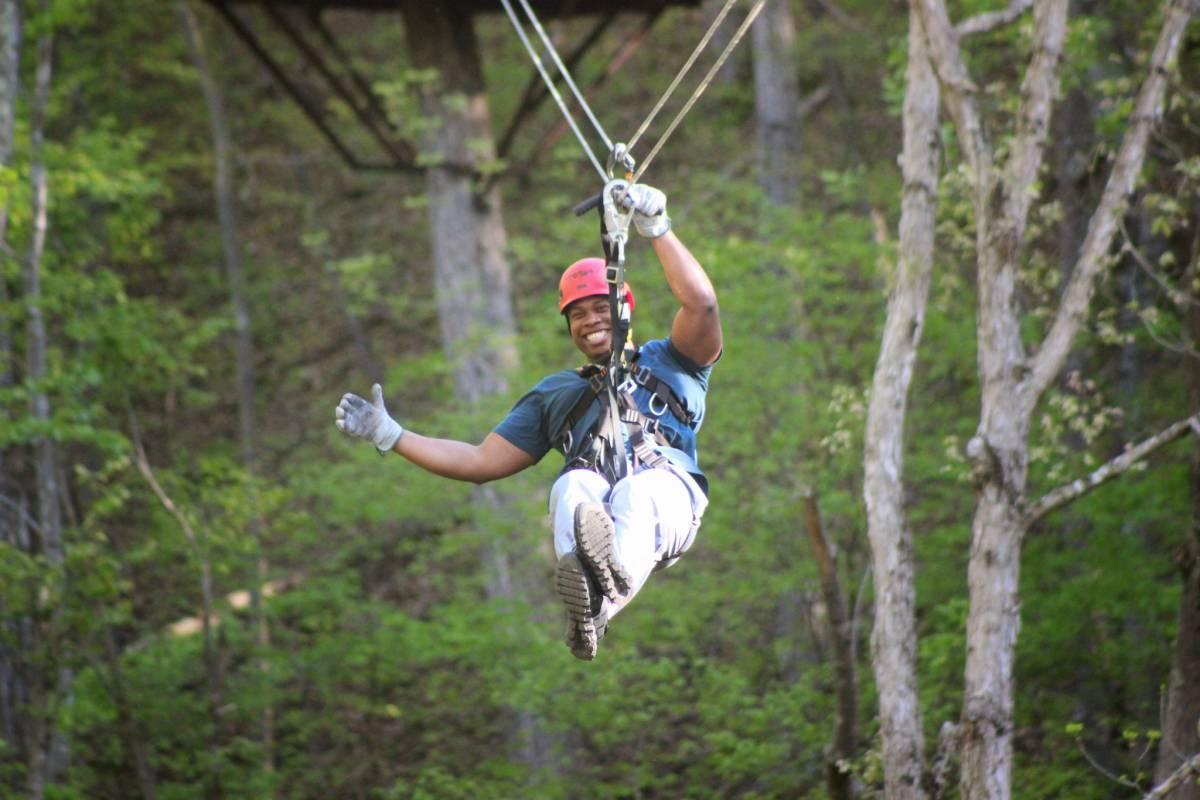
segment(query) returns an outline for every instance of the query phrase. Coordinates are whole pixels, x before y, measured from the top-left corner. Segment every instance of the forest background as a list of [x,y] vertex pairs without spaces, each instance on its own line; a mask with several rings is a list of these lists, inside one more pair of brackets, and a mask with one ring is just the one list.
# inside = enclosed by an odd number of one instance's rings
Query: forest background
[[[503,14],[477,16],[474,41],[419,27],[446,15],[410,2],[401,13],[327,12],[322,18],[377,92],[399,134],[420,146],[416,169],[352,170],[208,5],[135,0],[4,0],[0,121],[0,796],[42,798],[529,798],[928,797],[1119,798],[1146,794],[1200,750],[1200,451],[1186,424],[1200,409],[1198,43],[1194,26],[1165,64],[1148,67],[1158,33],[1186,3],[1084,0],[1069,3],[1044,159],[1018,193],[1031,202],[1011,287],[1020,338],[1032,351],[1067,297],[1091,223],[1138,120],[1134,99],[1147,76],[1163,76],[1167,96],[1102,259],[1089,311],[1044,394],[1034,396],[1026,446],[1028,526],[1018,538],[1009,617],[1019,620],[991,782],[974,772],[968,634],[977,588],[968,584],[974,518],[991,485],[972,449],[989,402],[976,322],[981,306],[980,162],[962,95],[981,112],[995,164],[1016,163],[1026,90],[1057,3],[950,2],[971,82],[955,81],[938,50],[944,108],[924,139],[932,180],[907,173],[919,77],[907,4],[874,0],[776,0],[643,177],[666,191],[675,229],[707,268],[719,292],[727,346],[712,383],[699,452],[714,489],[698,543],[677,567],[657,575],[605,638],[596,662],[578,663],[563,646],[544,501],[558,458],[491,488],[453,484],[344,439],[331,424],[338,397],[380,381],[400,422],[427,434],[479,441],[529,384],[578,360],[554,307],[557,276],[572,259],[599,252],[596,219],[569,213],[599,182],[570,135],[544,145],[560,116],[547,102],[494,157],[532,68]],[[607,131],[622,139],[640,122],[719,9],[715,3],[666,10],[591,102]],[[877,359],[904,290],[914,289],[911,385],[885,397],[908,412],[888,434],[904,446],[894,531],[871,520],[872,386],[893,362]],[[911,630],[894,643],[880,637],[877,567],[890,540],[912,570]],[[639,340],[666,334],[673,301],[644,242],[629,250]],[[911,665],[916,748],[898,760],[883,684]],[[575,69],[583,81],[603,72],[644,18],[619,14]],[[254,8],[241,11],[299,82],[317,79]],[[432,58],[477,46],[486,92]],[[454,273],[446,242],[487,241],[479,273]],[[432,221],[456,187],[476,200],[465,227]],[[356,151],[374,146],[343,102],[325,108]],[[473,172],[456,171],[442,144],[454,113]],[[931,201],[925,262],[909,249],[920,196]],[[551,23],[561,50],[588,34],[595,16]],[[1096,491],[1049,494],[1078,477],[1111,475]],[[452,304],[445,281],[457,277],[476,306]],[[913,3],[932,31],[939,2]],[[1193,778],[1169,797],[1197,798]]]

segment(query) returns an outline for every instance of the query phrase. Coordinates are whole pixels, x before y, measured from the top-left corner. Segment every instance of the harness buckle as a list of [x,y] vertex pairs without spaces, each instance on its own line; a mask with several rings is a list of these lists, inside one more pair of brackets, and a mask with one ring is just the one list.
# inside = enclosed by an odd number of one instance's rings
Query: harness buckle
[[[655,393],[652,393],[648,404],[648,409],[655,418],[661,417],[669,408],[668,403]],[[656,407],[656,400],[661,405],[661,409]]]
[[632,375],[626,375],[625,379],[622,382],[617,388],[618,393],[627,393],[631,395],[638,385],[635,381]]

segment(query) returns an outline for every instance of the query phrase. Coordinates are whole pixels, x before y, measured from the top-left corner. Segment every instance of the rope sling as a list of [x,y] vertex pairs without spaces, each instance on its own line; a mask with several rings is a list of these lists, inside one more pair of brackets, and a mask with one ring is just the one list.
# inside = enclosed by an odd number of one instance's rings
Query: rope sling
[[[513,8],[511,0],[499,0],[536,69],[583,150],[604,183],[601,193],[584,201],[574,209],[577,216],[599,207],[602,245],[605,253],[613,345],[608,365],[601,375],[591,374],[591,398],[604,396],[607,416],[600,426],[616,437],[623,428],[630,431],[635,458],[650,464],[663,458],[652,450],[642,433],[644,428],[653,433],[653,422],[644,426],[645,420],[632,405],[633,385],[628,377],[637,352],[629,339],[630,313],[624,299],[625,246],[634,209],[622,207],[624,199],[716,75],[765,5],[766,0],[756,0],[716,61],[694,89],[636,171],[632,150],[668,101],[738,0],[727,0],[695,48],[627,144],[612,141],[592,111],[527,0],[517,0],[528,21],[583,112],[603,142],[608,154],[604,168],[575,120]],[[608,457],[612,466],[607,477],[614,483],[632,469],[623,448],[610,442]],[[603,395],[597,378],[604,379]],[[614,177],[619,167],[624,178]]]

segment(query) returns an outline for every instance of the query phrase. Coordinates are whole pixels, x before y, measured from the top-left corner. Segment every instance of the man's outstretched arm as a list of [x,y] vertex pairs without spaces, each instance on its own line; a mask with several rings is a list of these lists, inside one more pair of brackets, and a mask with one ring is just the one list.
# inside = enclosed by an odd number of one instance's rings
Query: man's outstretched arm
[[533,457],[494,432],[489,434],[480,444],[474,445],[460,441],[427,437],[406,431],[391,449],[416,465],[432,473],[445,477],[479,484],[507,477],[535,464]]
[[371,442],[381,454],[392,450],[423,469],[440,476],[479,484],[509,476],[536,463],[534,457],[492,432],[477,446],[462,441],[425,437],[406,430],[389,415],[384,404],[381,385],[374,384],[370,401],[351,393],[344,394],[335,411],[335,426],[349,436]]

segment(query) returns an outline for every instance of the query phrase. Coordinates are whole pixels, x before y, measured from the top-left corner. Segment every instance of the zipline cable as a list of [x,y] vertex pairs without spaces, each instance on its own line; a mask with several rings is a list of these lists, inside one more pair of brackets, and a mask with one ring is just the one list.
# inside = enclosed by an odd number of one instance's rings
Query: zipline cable
[[[548,89],[581,146],[603,181],[608,181],[608,175],[596,157],[586,139],[573,119],[567,107],[549,75],[540,57],[530,41],[514,11],[509,0],[500,0],[516,31]],[[558,62],[565,77],[565,68]],[[601,132],[607,143],[607,137]],[[556,53],[554,59],[558,61]]]
[[634,134],[627,143],[627,150],[631,152],[636,144],[675,90],[680,82],[693,65],[700,54],[706,47],[720,25],[738,0],[728,0],[676,76]]
[[587,102],[571,77],[569,72],[561,60],[556,49],[538,20],[527,0],[519,0],[528,18],[541,39],[547,51],[584,112],[603,141],[608,151],[612,151],[613,143],[604,130],[592,112]]
[[631,182],[636,183],[680,122],[698,99],[749,28],[765,4],[766,0],[757,0],[722,53],[688,100],[675,117],[648,155],[641,163]]

